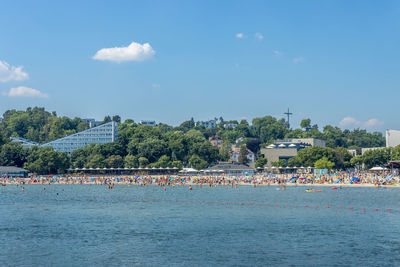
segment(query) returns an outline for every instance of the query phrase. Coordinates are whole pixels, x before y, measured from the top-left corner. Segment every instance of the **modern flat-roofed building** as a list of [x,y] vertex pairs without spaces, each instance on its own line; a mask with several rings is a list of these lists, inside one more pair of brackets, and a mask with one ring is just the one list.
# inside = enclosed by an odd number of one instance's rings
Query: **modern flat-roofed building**
[[400,145],[400,131],[398,130],[386,130],[386,147],[395,147],[399,145]]
[[314,138],[289,138],[291,139],[287,139],[281,140],[285,142],[298,143],[302,143],[311,145],[313,147],[326,147],[326,142],[323,140],[318,139]]
[[46,147],[53,147],[57,151],[70,153],[75,150],[86,146],[90,144],[103,144],[113,142],[118,139],[118,122],[113,122],[106,123],[99,126],[88,129],[56,140],[41,145],[39,146]]
[[10,176],[19,177],[27,177],[28,175],[28,171],[22,168],[17,167],[13,166],[0,166],[0,177]]
[[325,147],[325,141],[313,138],[301,138],[297,139],[293,138],[293,139],[278,140],[266,147],[261,149],[261,152],[267,160],[267,167],[271,167],[273,162],[276,162],[280,160],[284,160],[286,161],[293,157],[297,156],[298,151],[302,149],[315,146],[316,147]]

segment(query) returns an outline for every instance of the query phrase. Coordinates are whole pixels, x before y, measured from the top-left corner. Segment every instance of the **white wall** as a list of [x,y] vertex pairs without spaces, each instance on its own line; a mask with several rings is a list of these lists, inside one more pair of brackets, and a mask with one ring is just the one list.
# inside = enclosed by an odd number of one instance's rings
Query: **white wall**
[[400,131],[398,130],[386,130],[386,147],[396,147],[394,146],[400,145]]

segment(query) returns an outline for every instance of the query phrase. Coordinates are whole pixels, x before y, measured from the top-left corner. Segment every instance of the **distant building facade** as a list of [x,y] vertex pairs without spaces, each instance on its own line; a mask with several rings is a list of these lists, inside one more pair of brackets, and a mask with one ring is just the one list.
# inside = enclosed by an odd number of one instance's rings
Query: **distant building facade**
[[273,162],[277,162],[280,160],[284,160],[286,161],[293,157],[297,156],[298,151],[306,148],[315,146],[316,147],[326,147],[325,141],[313,138],[296,138],[290,139],[278,140],[266,147],[261,149],[261,152],[267,160],[267,165],[265,166],[271,167]]
[[26,148],[30,148],[34,146],[38,146],[41,144],[24,138],[18,137],[11,137],[11,141],[17,143],[21,144],[22,147]]
[[215,128],[217,125],[217,121],[215,120],[211,120],[207,121],[199,121],[195,123],[195,126],[204,126],[206,128]]
[[141,125],[146,125],[154,127],[157,126],[156,122],[154,121],[144,120],[142,120],[138,123]]
[[292,138],[290,139],[286,139],[282,140],[282,141],[294,143],[303,143],[311,145],[313,147],[326,147],[326,142],[323,140],[318,139],[314,138]]
[[225,123],[224,126],[225,129],[232,129],[237,128],[235,127],[239,124],[235,123]]
[[251,175],[255,173],[254,168],[235,162],[220,162],[219,164],[215,165],[204,170],[205,175],[206,174],[219,175],[225,174],[230,175]]
[[219,149],[221,149],[222,148],[223,142],[222,138],[218,137],[211,137],[210,136],[209,141],[211,144],[211,145],[215,146]]
[[86,146],[90,144],[103,144],[113,142],[117,140],[118,136],[118,122],[113,122],[106,123],[99,126],[88,129],[65,137],[47,143],[40,145],[43,147],[53,147],[57,151],[70,153],[75,150]]
[[4,177],[8,176],[8,177],[12,176],[17,177],[27,177],[28,175],[28,171],[22,168],[17,167],[13,166],[0,166],[0,177]]
[[359,155],[359,151],[358,153],[357,149],[347,149],[348,152],[350,152],[348,153],[352,155],[352,157],[358,156]]
[[[232,153],[232,160],[236,162],[239,162],[240,150],[240,148],[235,148]],[[255,161],[255,155],[251,150],[247,149],[247,159],[249,163],[254,163]]]
[[20,138],[14,138],[13,141],[21,143],[22,146],[27,147],[37,146],[44,147],[52,147],[55,151],[71,153],[73,151],[77,149],[82,148],[90,144],[103,144],[107,143],[114,142],[118,139],[118,122],[113,122],[106,123],[99,126],[88,129],[65,137],[57,139],[47,143],[41,144],[26,139]]
[[395,147],[399,145],[400,145],[400,131],[398,130],[386,130],[386,147]]
[[89,128],[91,128],[99,126],[103,123],[99,121],[95,121],[95,119],[91,118],[86,118],[88,119],[83,119],[83,121],[84,121],[88,124]]

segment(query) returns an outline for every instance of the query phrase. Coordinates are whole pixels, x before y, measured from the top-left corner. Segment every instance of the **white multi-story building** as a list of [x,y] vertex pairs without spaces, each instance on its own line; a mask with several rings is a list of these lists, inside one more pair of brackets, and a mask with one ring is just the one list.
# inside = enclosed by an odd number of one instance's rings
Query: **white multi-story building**
[[398,130],[386,130],[386,147],[395,147],[399,145],[400,145],[400,131]]
[[138,123],[141,125],[146,125],[154,127],[157,125],[155,121],[143,120],[142,120]]
[[199,121],[195,123],[195,126],[204,126],[206,128],[214,128],[218,125],[217,124],[216,120],[211,120],[207,121]]
[[103,144],[113,142],[118,139],[118,122],[113,122],[106,123],[99,126],[88,129],[65,137],[57,139],[47,143],[41,144],[26,139],[20,138],[14,138],[13,141],[16,142],[20,142],[22,146],[27,147],[37,146],[44,147],[52,147],[55,151],[71,153],[73,151],[77,149],[82,148],[90,144]]

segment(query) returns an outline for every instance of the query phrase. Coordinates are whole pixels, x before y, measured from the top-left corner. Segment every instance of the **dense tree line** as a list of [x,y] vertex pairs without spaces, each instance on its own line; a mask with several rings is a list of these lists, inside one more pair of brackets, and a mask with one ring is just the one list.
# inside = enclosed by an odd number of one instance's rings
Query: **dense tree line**
[[[326,141],[328,147],[323,149],[315,148],[301,150],[298,155],[287,163],[292,166],[306,166],[313,165],[322,158],[334,163],[334,168],[344,168],[353,165],[345,148],[375,147],[384,145],[385,140],[381,133],[370,133],[364,130],[357,129],[350,131],[327,125],[320,131],[317,125],[311,125],[311,119],[302,120],[301,128],[291,130],[284,119],[277,119],[271,116],[267,116],[253,119],[251,126],[246,120],[238,121],[225,121],[222,117],[216,120],[218,125],[213,128],[206,128],[202,126],[196,126],[194,119],[186,121],[176,127],[160,124],[155,127],[139,125],[129,118],[123,122],[118,115],[105,117],[103,123],[113,120],[119,122],[118,142],[100,145],[91,145],[75,151],[69,155],[54,151],[50,148],[37,147],[30,149],[24,149],[20,145],[10,142],[10,137],[21,137],[41,143],[53,140],[88,128],[87,122],[79,118],[58,117],[56,112],[49,112],[42,108],[26,108],[26,111],[9,110],[4,113],[0,126],[0,165],[12,165],[25,167],[32,171],[39,173],[62,173],[68,168],[85,167],[90,168],[115,167],[176,167],[181,168],[185,166],[201,169],[220,161],[228,160],[232,155],[231,145],[235,144],[241,148],[240,160],[246,164],[246,147],[257,154],[262,146],[268,145],[277,139],[292,138],[305,138],[309,137],[318,138]],[[210,144],[208,137],[220,137],[223,141],[222,149],[218,149]],[[262,166],[266,164],[265,159],[259,158],[256,166]],[[234,127],[225,127],[232,124]]]

